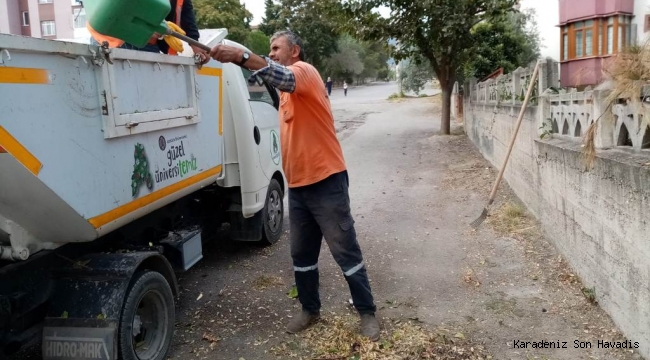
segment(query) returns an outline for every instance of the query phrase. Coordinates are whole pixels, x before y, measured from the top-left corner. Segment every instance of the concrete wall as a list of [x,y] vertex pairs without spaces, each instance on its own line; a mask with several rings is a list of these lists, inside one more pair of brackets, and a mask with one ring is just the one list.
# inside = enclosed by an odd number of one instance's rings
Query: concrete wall
[[[551,116],[551,102],[548,95],[542,95],[538,105],[527,109],[505,176],[506,180],[518,196],[543,224],[547,235],[581,278],[587,287],[595,287],[598,303],[606,310],[629,339],[639,342],[641,355],[650,358],[650,166],[650,150],[639,150],[615,148],[600,151],[591,171],[585,171],[580,138],[555,134],[550,139],[540,140],[541,127]],[[466,92],[464,110],[465,131],[484,156],[496,166],[501,166],[520,107],[511,105],[481,103]],[[603,97],[583,101],[588,104]],[[594,108],[601,108],[599,104],[593,103]]]

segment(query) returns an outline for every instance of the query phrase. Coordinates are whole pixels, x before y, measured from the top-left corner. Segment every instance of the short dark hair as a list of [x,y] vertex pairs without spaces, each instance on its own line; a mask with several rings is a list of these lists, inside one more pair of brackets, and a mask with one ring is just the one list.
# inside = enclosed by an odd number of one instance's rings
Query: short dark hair
[[290,46],[298,46],[300,49],[299,58],[301,61],[305,61],[305,54],[302,40],[297,34],[290,30],[281,30],[273,34],[270,41],[272,42],[276,39],[282,37],[286,38]]

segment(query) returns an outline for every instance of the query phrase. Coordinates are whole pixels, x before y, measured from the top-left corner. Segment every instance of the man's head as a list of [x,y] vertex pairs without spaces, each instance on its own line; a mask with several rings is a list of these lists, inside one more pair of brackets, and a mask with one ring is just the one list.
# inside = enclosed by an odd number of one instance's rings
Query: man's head
[[302,41],[298,35],[288,30],[276,32],[271,39],[271,50],[269,55],[272,60],[286,66],[291,65],[299,61],[304,61],[305,58],[303,48]]

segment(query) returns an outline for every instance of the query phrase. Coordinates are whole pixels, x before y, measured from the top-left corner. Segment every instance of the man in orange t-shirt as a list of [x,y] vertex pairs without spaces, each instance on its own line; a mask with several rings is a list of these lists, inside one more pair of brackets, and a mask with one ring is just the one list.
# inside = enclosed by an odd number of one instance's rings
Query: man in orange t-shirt
[[289,195],[291,251],[298,294],[303,309],[288,325],[287,330],[291,333],[302,331],[319,319],[320,312],[318,260],[323,236],[327,242],[334,258],[342,270],[349,285],[354,305],[361,316],[361,333],[374,341],[379,340],[380,330],[375,314],[376,309],[360,247],[357,240],[350,208],[348,175],[341,147],[336,135],[333,116],[325,87],[317,69],[305,62],[300,37],[289,31],[281,31],[272,36],[270,59],[251,54],[235,47],[220,45],[215,46],[210,53],[213,58],[223,63],[231,62],[255,71],[249,82],[258,76],[281,91],[279,114],[283,166],[289,185]]

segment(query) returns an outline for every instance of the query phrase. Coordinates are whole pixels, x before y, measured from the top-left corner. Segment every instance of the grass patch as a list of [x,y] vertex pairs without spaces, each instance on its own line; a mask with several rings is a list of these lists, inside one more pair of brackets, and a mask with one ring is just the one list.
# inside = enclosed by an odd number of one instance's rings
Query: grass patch
[[299,335],[272,348],[271,353],[281,358],[300,358],[318,360],[380,360],[404,360],[427,359],[467,360],[492,359],[481,345],[471,344],[467,341],[464,334],[443,329],[433,332],[411,321],[387,320],[382,320],[382,338],[377,342],[372,342],[359,334],[358,316],[351,315],[325,317],[310,329]]
[[262,290],[276,286],[280,286],[284,285],[283,279],[277,276],[271,276],[263,275],[256,278],[253,282],[253,287],[258,290]]
[[386,99],[391,100],[401,99],[405,97],[404,93],[393,93]]
[[585,297],[589,302],[593,304],[597,304],[596,297],[596,291],[595,287],[590,288],[584,287],[581,290],[581,291]]
[[523,206],[512,202],[506,202],[494,211],[488,221],[498,233],[508,236],[515,234],[529,235],[534,233],[537,228],[535,220],[530,217]]

